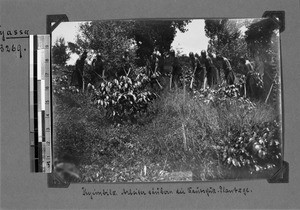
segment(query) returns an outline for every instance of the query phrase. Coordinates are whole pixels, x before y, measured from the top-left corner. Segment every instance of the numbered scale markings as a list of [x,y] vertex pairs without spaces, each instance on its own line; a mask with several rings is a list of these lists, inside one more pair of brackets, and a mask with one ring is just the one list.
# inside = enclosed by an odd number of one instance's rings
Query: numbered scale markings
[[51,104],[50,87],[51,83],[50,76],[50,35],[30,35],[29,43],[30,47],[30,95],[30,135],[31,157],[32,162],[31,167],[31,172],[37,172],[52,173],[52,155],[51,132]]

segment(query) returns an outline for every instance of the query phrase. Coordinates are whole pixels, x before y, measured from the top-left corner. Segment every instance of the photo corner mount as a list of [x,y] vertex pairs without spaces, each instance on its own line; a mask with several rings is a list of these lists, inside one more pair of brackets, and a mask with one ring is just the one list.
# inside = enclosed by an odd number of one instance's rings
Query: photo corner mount
[[269,18],[273,20],[279,27],[279,31],[282,32],[285,30],[285,11],[265,11],[262,16],[264,18]]
[[[56,27],[62,22],[68,22],[69,20],[67,16],[68,15],[62,14],[58,14],[56,15],[47,15],[47,22],[46,26],[47,24],[46,32],[47,34],[51,34]],[[51,24],[54,23],[53,25]]]

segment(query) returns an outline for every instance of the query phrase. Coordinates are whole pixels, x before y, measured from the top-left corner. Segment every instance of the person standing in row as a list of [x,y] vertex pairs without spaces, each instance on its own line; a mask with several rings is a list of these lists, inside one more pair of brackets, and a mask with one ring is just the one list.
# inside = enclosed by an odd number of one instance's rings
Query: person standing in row
[[191,63],[193,73],[193,77],[191,82],[190,87],[192,89],[195,83],[195,85],[196,89],[200,89],[205,87],[205,83],[206,71],[205,66],[201,64],[200,60],[200,56],[196,53],[194,56],[194,53],[191,52],[189,55]]
[[122,76],[129,76],[131,69],[130,59],[129,55],[129,51],[127,50],[125,50],[121,58],[120,59],[121,64],[119,69],[113,74],[116,74],[112,77],[118,78]]
[[208,57],[205,50],[202,50],[201,53],[201,60],[203,65],[205,66],[206,72],[207,83],[209,87],[212,87],[217,84],[217,73],[216,68],[213,63],[210,57]]
[[152,55],[151,55],[149,60],[147,61],[149,62],[148,67],[148,76],[151,78],[153,75],[154,74],[157,72],[159,63],[159,59],[157,53],[155,52],[154,51]]
[[265,65],[263,61],[260,56],[256,56],[255,59],[255,65],[256,63],[255,68],[256,72],[258,72],[262,80],[263,80],[264,72]]
[[249,60],[246,59],[242,57],[240,59],[242,74],[244,74],[246,77],[246,81],[244,91],[244,96],[251,98],[253,98],[257,97],[256,92],[257,94],[256,85],[256,79],[254,69],[252,65]]
[[246,59],[242,57],[241,56],[240,61],[242,69],[242,74],[247,75],[249,73],[254,71],[254,69],[252,65],[249,60]]
[[82,89],[84,85],[83,76],[84,70],[84,66],[86,62],[85,61],[87,57],[87,53],[88,52],[84,51],[81,56],[76,62],[75,66],[75,70],[73,72],[71,81],[71,85],[76,85],[80,88],[78,89]]
[[180,80],[180,76],[182,72],[181,72],[182,70],[178,57],[175,56],[175,51],[171,50],[170,52],[170,56],[172,60],[172,71],[170,81],[170,87],[171,89],[173,83],[174,85],[174,86],[178,87]]
[[205,50],[203,50],[203,55],[206,61],[205,65],[206,67],[207,70],[208,68],[207,75],[207,82],[209,87],[212,88],[216,85],[218,84],[218,70],[215,65],[214,62],[213,62],[211,57],[206,54]]
[[130,59],[129,55],[129,51],[127,50],[126,49],[122,58],[123,66],[124,73],[125,75],[123,76],[129,76],[131,69]]
[[216,85],[220,84],[221,80],[221,76],[219,68],[217,59],[216,54],[212,53],[208,53],[208,55],[211,59],[212,63],[213,76],[214,80],[213,78],[213,84]]
[[221,61],[221,68],[223,69],[225,78],[227,85],[231,85],[234,84],[235,78],[235,76],[232,68],[230,63],[228,59],[220,55],[217,55],[217,60],[220,61]]
[[159,56],[157,52],[158,51],[154,51],[152,55],[150,57],[147,62],[147,75],[150,79],[150,83],[152,88],[154,88],[154,84],[157,84],[161,90],[163,88],[160,83],[159,84],[158,78],[160,74],[159,69]]
[[98,53],[96,57],[92,62],[92,70],[93,70],[91,75],[92,79],[91,77],[91,83],[94,84],[98,81],[101,81],[101,79],[104,79],[105,72],[104,71],[104,62],[102,58],[102,56],[99,52],[99,55]]

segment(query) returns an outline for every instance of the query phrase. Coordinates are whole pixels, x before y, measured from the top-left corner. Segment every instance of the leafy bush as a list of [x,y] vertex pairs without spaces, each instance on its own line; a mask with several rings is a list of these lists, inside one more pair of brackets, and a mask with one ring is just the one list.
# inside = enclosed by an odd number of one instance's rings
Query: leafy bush
[[139,74],[135,79],[125,76],[121,76],[118,81],[116,78],[112,81],[106,81],[101,84],[99,90],[93,86],[90,87],[93,95],[92,99],[95,105],[104,107],[107,111],[107,116],[114,121],[120,122],[130,120],[135,121],[139,114],[146,111],[149,103],[157,97],[157,95],[145,89],[146,86],[150,80],[145,74]]
[[52,81],[53,93],[55,94],[72,93],[78,93],[80,92],[79,89],[74,86],[72,86],[70,85],[71,81],[71,77],[73,70],[74,72],[74,66],[60,67],[56,65],[53,65],[52,68],[53,77]]
[[279,124],[275,121],[273,122],[266,122],[260,125],[256,125],[250,129],[245,128],[245,130],[241,131],[236,130],[231,132],[226,136],[222,142],[221,140],[216,148],[220,154],[221,157],[224,164],[230,167],[244,167],[250,170],[251,173],[273,168],[278,165],[281,158],[281,145],[279,139],[280,138],[279,131]]

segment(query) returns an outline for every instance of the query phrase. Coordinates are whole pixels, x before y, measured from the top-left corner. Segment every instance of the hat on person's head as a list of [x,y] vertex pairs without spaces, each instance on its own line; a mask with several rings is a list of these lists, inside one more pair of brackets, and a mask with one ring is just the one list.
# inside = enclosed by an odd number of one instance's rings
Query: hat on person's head
[[206,51],[204,50],[201,51],[201,56],[206,57]]
[[175,56],[175,51],[174,50],[170,50],[170,54],[171,56]]

